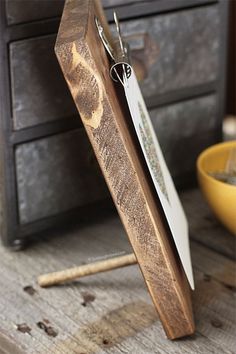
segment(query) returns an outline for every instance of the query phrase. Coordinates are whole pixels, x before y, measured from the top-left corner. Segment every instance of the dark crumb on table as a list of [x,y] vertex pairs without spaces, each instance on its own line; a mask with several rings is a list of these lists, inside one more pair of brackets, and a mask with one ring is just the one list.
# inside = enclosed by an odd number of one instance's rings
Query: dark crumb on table
[[[41,321],[37,322],[37,326],[41,329],[44,330],[45,333],[49,336],[55,337],[59,334],[58,333],[52,326],[48,326],[49,321],[48,320],[44,321]],[[48,322],[46,323],[45,323],[46,321]]]
[[37,326],[41,329],[46,330],[47,326],[44,322],[40,321],[38,323],[37,321]]
[[46,324],[50,324],[50,321],[47,319],[43,319],[43,322]]
[[109,343],[110,342],[106,339],[103,339],[103,343],[104,345],[108,345]]
[[49,336],[55,337],[59,334],[57,332],[53,327],[49,326],[48,326],[45,331]]
[[20,323],[22,324],[17,324],[16,326],[17,330],[23,333],[25,333],[30,334],[31,330],[31,328],[25,323]]
[[86,307],[88,303],[90,303],[94,301],[95,300],[95,296],[92,294],[85,292],[81,294],[83,298],[82,306]]
[[224,284],[226,288],[232,291],[232,292],[236,292],[236,286],[227,284]]
[[30,286],[25,286],[23,289],[24,291],[30,295],[34,295],[36,292],[36,291],[33,287],[29,285]]

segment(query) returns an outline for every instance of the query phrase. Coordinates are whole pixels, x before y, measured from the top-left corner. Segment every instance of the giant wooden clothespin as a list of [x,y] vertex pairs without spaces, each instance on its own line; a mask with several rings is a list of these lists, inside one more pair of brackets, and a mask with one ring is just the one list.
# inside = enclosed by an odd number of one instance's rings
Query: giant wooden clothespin
[[190,295],[190,289],[180,261],[158,198],[153,191],[153,187],[134,133],[128,119],[126,106],[116,88],[110,76],[110,66],[106,51],[99,35],[95,19],[97,18],[106,33],[106,39],[110,39],[109,28],[99,2],[94,0],[66,0],[55,49],[57,57],[91,143],[128,236],[154,304],[158,312],[168,337],[172,339],[192,334],[194,330],[194,325]]

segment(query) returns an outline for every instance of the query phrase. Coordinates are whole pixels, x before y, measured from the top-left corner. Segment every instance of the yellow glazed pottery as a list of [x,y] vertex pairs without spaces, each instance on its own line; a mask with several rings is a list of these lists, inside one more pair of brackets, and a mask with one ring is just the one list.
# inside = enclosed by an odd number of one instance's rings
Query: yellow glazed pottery
[[198,158],[197,163],[198,180],[202,191],[207,201],[218,218],[225,226],[229,231],[236,235],[236,186],[222,182],[209,175],[209,173],[214,172],[224,171],[232,149],[236,149],[236,141],[232,141],[228,142],[222,143],[213,146],[203,151]]

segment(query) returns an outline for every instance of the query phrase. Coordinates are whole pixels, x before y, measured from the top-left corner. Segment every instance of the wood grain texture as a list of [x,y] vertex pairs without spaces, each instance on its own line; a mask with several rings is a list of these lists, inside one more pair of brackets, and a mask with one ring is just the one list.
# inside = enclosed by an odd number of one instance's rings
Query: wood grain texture
[[[155,312],[137,265],[112,271],[109,275],[102,273],[73,283],[44,290],[38,286],[36,280],[39,274],[114,256],[129,253],[131,249],[124,230],[118,217],[114,216],[96,222],[92,220],[65,231],[50,233],[49,237],[43,236],[29,248],[23,252],[13,253],[0,246],[0,347],[4,354],[120,354],[128,353],[149,354],[235,354],[236,340],[235,336],[236,322],[235,289],[236,285],[234,261],[214,250],[218,244],[224,245],[226,237],[229,247],[234,248],[235,240],[232,236],[228,240],[226,231],[218,226],[198,190],[182,193],[185,210],[189,212],[190,231],[192,236],[191,245],[196,285],[196,290],[193,296],[193,303],[195,311],[196,331],[194,336],[177,341],[169,341],[164,337],[161,324]],[[36,324],[46,319],[57,333],[56,337],[50,336]],[[16,325],[25,322],[31,329],[31,334],[25,334],[17,330]],[[210,248],[196,240],[196,234],[199,239],[208,236]],[[206,218],[210,219],[206,230],[203,230]],[[190,212],[198,209],[200,214]],[[197,230],[195,224],[199,225]]]
[[95,2],[80,0],[71,0],[66,2],[62,18],[56,45],[56,53],[71,92],[100,165],[114,201],[131,243],[154,303],[158,311],[168,337],[172,339],[194,333],[194,326],[190,301],[190,292],[186,277],[179,262],[162,217],[158,209],[158,205],[139,157],[134,138],[131,133],[126,120],[127,116],[123,112],[114,87],[109,75],[109,65],[103,45],[99,38],[94,19],[97,15]]

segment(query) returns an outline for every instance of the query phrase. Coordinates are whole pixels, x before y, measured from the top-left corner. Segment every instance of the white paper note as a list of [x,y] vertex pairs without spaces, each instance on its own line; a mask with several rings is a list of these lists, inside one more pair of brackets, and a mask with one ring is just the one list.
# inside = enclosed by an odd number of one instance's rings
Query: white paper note
[[157,193],[163,208],[178,252],[185,272],[191,288],[194,289],[194,283],[190,251],[189,245],[188,226],[187,220],[172,179],[166,164],[159,144],[157,138],[156,134],[154,130],[141,92],[134,72],[132,69],[132,74],[127,80],[125,76],[123,78],[125,94],[133,123],[149,170]]

